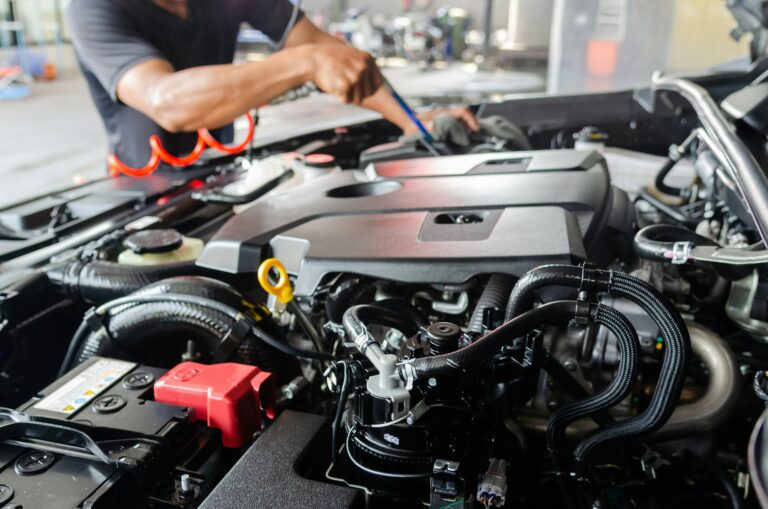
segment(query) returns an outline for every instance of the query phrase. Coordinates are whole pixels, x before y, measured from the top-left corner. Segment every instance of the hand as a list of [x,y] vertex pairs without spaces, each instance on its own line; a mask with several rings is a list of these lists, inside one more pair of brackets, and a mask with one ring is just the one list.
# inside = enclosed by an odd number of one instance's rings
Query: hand
[[[470,132],[477,132],[481,129],[479,123],[473,112],[467,107],[455,107],[453,108],[442,108],[431,111],[418,114],[419,118],[428,130],[432,131],[433,125],[433,121],[437,116],[447,114],[459,119],[467,128]],[[415,133],[418,129],[414,125],[407,127],[403,133],[407,135]]]
[[324,92],[337,96],[343,103],[361,104],[363,100],[375,93],[383,85],[383,78],[372,56],[367,53],[346,45],[321,43],[308,46],[309,56],[311,63],[310,79]]

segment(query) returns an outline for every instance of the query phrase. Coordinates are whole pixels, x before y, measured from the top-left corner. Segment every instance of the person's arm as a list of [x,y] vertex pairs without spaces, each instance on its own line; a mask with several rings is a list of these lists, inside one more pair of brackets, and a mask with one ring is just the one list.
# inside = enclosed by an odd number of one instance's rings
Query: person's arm
[[239,65],[213,65],[175,71],[168,61],[160,59],[147,60],[136,65],[127,71],[117,83],[117,96],[122,102],[147,115],[164,129],[171,132],[194,131],[202,127],[217,128],[228,124],[252,108],[265,103],[277,96],[308,81],[311,76],[311,61],[300,47],[290,51],[279,52],[260,62],[252,62]]
[[381,77],[371,55],[345,45],[336,43],[336,39],[319,30],[306,18],[302,17],[290,33],[284,50],[275,53],[262,61],[235,65],[206,66],[177,71],[164,59],[151,59],[137,64],[124,73],[117,84],[116,90],[118,99],[148,116],[169,132],[192,131],[202,127],[217,128],[229,123],[252,108],[266,103],[278,96],[309,81],[315,82],[323,91],[337,96],[344,102],[359,104],[381,87]]
[[[340,98],[346,102],[351,102],[380,113],[383,117],[397,126],[407,134],[416,132],[417,128],[396,101],[386,86],[381,86],[384,81],[380,76],[380,71],[376,67],[376,74],[379,78],[368,87],[379,85],[372,93],[366,94],[364,90],[355,95],[351,101]],[[286,48],[309,44],[332,44],[346,46],[345,42],[321,30],[304,16],[291,31],[286,41]],[[426,124],[430,123],[437,114],[445,113],[450,114],[462,120],[469,129],[473,131],[479,130],[479,124],[473,113],[468,108],[460,107],[419,114],[420,119]],[[353,100],[363,96],[362,100]]]

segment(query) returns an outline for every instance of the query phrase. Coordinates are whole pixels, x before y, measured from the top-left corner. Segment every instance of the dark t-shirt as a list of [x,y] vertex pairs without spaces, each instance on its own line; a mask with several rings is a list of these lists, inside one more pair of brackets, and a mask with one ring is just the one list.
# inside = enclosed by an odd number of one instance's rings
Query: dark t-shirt
[[[151,135],[158,134],[167,150],[176,155],[184,155],[194,147],[197,137],[195,133],[172,134],[164,130],[148,117],[117,100],[116,89],[119,79],[133,66],[146,60],[158,58],[168,60],[177,71],[200,66],[231,63],[234,57],[237,36],[241,23],[248,23],[275,41],[281,40],[295,9],[289,0],[189,0],[188,17],[183,19],[159,7],[150,0],[73,0],[67,12],[67,18],[76,52],[95,104],[102,118],[108,134],[110,150],[129,166],[143,167],[152,155],[148,140]],[[231,126],[212,133],[223,142],[231,141],[233,130]]]

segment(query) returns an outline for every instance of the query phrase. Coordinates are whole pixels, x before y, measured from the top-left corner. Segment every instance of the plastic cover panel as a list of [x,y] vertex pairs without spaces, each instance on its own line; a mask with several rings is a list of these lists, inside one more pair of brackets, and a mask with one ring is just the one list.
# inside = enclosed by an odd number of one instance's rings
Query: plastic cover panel
[[608,216],[611,192],[610,179],[602,156],[592,151],[559,150],[502,153],[418,159],[373,164],[364,171],[340,171],[266,197],[225,224],[207,246],[197,264],[228,273],[253,273],[271,250],[297,278],[297,295],[309,294],[324,275],[342,271],[406,282],[460,282],[480,273],[505,272],[518,276],[535,265],[548,262],[567,263],[585,258],[585,247],[595,238]]

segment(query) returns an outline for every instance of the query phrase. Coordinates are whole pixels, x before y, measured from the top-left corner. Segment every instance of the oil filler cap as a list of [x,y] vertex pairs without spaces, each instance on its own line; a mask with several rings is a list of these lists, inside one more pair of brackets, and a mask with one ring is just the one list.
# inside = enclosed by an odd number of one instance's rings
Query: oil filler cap
[[127,237],[124,242],[125,246],[134,253],[139,255],[144,254],[153,254],[170,252],[179,249],[183,243],[183,237],[179,232],[173,229],[153,229],[149,230],[145,230],[134,233]]
[[275,388],[273,375],[252,366],[234,363],[225,363],[208,365],[192,362],[183,362],[170,370],[154,384],[154,396],[156,401],[173,405],[191,408],[196,419],[207,423],[208,427],[221,430],[223,446],[233,448],[240,447],[249,441],[254,434],[261,429],[263,415],[273,420],[275,416]]

